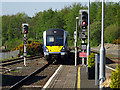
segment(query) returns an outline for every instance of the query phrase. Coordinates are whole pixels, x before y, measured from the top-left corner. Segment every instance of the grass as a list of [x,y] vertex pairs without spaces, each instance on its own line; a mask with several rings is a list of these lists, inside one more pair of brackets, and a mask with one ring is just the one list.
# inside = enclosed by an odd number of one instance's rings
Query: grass
[[106,57],[112,58],[116,58],[114,55],[106,54]]
[[[1,62],[9,60],[18,59],[20,57],[16,57],[12,58],[2,59],[0,61]],[[27,55],[27,57],[30,57],[32,55]]]
[[0,62],[1,62],[9,60],[17,59],[19,57],[13,57],[15,58],[11,58],[1,59]]
[[15,72],[13,73],[17,72],[16,73],[20,71],[17,70],[14,70],[9,72]]

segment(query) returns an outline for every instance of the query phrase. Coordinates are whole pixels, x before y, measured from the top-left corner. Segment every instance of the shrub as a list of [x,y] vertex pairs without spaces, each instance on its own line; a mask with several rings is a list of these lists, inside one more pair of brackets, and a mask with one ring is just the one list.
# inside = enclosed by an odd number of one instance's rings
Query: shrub
[[120,63],[117,67],[116,71],[112,71],[111,79],[110,88],[120,88]]
[[92,68],[95,67],[95,54],[94,53],[90,53],[92,54],[88,56],[88,67]]
[[[26,47],[27,49],[27,54],[30,55],[43,54],[43,44],[38,42],[33,42],[29,44],[28,43]],[[23,52],[24,44],[20,44],[19,46],[11,50],[12,51],[16,50],[20,50],[20,53],[22,56]]]
[[24,54],[23,53],[24,44],[23,43],[21,44],[17,47],[12,49],[11,51],[20,50],[20,54]]
[[105,35],[104,39],[105,37],[105,42],[109,43],[113,43],[113,40],[118,39],[118,37],[120,34],[120,32],[118,31],[120,28],[120,26],[119,26],[115,24],[111,24],[111,25],[105,28],[104,37]]
[[113,44],[120,44],[120,37],[117,39],[113,40]]
[[38,42],[33,42],[27,45],[27,50],[29,55],[34,55],[38,54],[43,53],[43,44]]

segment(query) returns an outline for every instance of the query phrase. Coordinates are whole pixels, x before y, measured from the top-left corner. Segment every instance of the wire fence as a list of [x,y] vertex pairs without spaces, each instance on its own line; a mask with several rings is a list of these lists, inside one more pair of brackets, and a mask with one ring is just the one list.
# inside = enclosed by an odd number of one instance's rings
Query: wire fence
[[0,55],[0,60],[5,59],[12,58],[16,57],[19,53],[19,50],[15,50],[17,51],[7,52],[1,52]]

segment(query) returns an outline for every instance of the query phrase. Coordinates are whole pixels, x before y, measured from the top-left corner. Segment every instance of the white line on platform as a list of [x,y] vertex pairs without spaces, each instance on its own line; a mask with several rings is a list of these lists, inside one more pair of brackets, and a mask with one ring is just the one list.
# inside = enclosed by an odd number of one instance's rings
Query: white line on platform
[[60,69],[62,66],[61,64],[55,72],[50,78],[47,82],[42,89],[43,90],[45,90],[52,80],[57,73]]
[[109,69],[110,69],[114,71],[116,70],[108,66],[105,67]]
[[35,88],[43,87],[39,85],[33,86],[35,85],[25,85],[21,87],[26,87],[24,88],[29,87],[29,88],[32,87],[37,87]]

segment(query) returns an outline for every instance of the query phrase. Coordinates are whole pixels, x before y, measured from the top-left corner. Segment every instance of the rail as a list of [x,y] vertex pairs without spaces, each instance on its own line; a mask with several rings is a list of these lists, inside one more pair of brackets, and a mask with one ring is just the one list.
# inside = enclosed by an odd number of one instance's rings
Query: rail
[[7,90],[14,90],[20,88],[25,82],[27,80],[31,77],[39,73],[49,66],[51,63],[49,63],[47,64],[41,68],[38,69],[33,72],[24,78],[13,85]]

